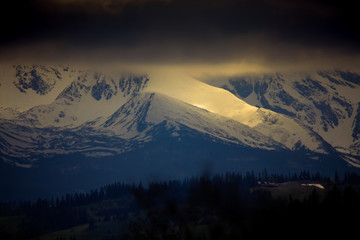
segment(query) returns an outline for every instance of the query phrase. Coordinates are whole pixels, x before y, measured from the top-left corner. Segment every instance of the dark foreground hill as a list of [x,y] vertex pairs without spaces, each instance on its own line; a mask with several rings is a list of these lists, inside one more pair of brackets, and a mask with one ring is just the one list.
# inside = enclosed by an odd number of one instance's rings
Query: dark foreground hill
[[347,172],[341,180],[336,172],[334,178],[329,178],[303,171],[298,174],[270,174],[265,170],[259,173],[249,172],[243,175],[238,173],[230,173],[222,175],[195,177],[180,181],[152,182],[148,186],[117,183],[111,184],[87,193],[80,192],[50,199],[39,199],[35,201],[9,202],[0,204],[0,239],[100,239],[104,240],[121,239],[249,239],[272,238],[282,239],[295,238],[323,238],[333,236],[350,237],[357,233],[357,218],[360,212],[360,176]]

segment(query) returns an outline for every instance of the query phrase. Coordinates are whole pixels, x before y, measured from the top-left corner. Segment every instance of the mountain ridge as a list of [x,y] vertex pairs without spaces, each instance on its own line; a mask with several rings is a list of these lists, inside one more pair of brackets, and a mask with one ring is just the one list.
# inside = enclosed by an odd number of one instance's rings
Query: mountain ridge
[[[65,73],[71,72],[72,77],[67,79],[68,85],[48,104],[38,105],[20,113],[15,117],[1,120],[2,129],[0,133],[2,158],[9,162],[13,161],[20,166],[32,166],[37,159],[58,154],[71,154],[77,152],[90,156],[98,156],[117,155],[138,148],[133,146],[141,145],[153,140],[154,130],[160,125],[164,131],[172,129],[168,134],[169,138],[181,138],[178,130],[185,126],[215,142],[230,143],[243,147],[275,151],[300,151],[328,155],[341,155],[343,152],[336,152],[323,136],[298,118],[275,111],[274,107],[270,110],[253,106],[237,98],[241,92],[236,92],[237,83],[242,84],[242,91],[246,91],[248,97],[255,92],[265,94],[269,88],[268,83],[255,82],[250,93],[250,87],[246,88],[246,82],[231,80],[226,81],[234,88],[236,97],[229,92],[188,77],[165,75],[166,81],[157,75],[108,74],[101,72],[61,68]],[[65,80],[64,76],[52,66],[47,72],[46,67],[40,66],[43,75],[47,73],[58,80]],[[304,81],[317,88],[324,95],[329,90],[307,77]],[[286,92],[282,86],[278,84],[282,98],[292,103],[294,98]],[[308,87],[295,81],[297,88],[300,92],[308,91],[307,97],[311,93]],[[354,166],[359,163],[357,159],[350,155],[344,160]],[[26,68],[13,67],[15,70],[22,69],[32,72],[37,66]],[[350,87],[355,88],[356,81],[352,81]],[[39,81],[50,78],[44,75]],[[20,94],[29,94],[19,90]],[[278,76],[281,81],[286,81]],[[334,101],[340,102],[340,98]],[[345,108],[349,105],[343,104]]]

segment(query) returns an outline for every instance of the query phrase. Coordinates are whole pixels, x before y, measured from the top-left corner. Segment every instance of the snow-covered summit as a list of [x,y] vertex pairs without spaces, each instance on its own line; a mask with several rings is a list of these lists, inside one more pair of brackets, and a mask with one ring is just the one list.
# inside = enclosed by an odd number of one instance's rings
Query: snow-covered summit
[[311,128],[339,151],[356,155],[360,155],[359,149],[360,145],[359,141],[360,137],[360,73],[345,71],[336,70],[332,71],[302,72],[245,75],[233,77],[223,78],[204,79],[203,81],[211,85],[225,89],[231,92],[240,99],[254,106],[258,106],[264,108],[283,114],[292,118]]

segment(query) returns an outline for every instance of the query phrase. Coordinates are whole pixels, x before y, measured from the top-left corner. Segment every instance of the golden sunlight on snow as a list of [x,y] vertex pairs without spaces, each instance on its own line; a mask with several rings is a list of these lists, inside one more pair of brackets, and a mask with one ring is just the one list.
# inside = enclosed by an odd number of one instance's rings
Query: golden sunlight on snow
[[256,126],[258,123],[263,122],[257,116],[257,112],[258,108],[250,105],[241,100],[229,92],[225,90],[208,85],[184,74],[174,74],[169,72],[160,74],[154,73],[150,75],[151,79],[146,91],[162,93],[192,105],[205,109],[209,111],[235,120],[252,127]]

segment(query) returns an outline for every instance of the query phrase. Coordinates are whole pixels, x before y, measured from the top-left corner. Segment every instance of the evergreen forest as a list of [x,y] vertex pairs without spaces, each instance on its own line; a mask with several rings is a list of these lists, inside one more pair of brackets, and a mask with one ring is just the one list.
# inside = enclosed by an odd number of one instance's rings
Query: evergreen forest
[[282,239],[319,238],[339,236],[343,238],[356,236],[360,211],[360,176],[354,173],[346,172],[340,176],[337,172],[331,177],[324,177],[317,173],[313,174],[303,171],[298,174],[274,174],[263,170],[262,172],[232,173],[194,177],[182,180],[162,181],[155,181],[145,185],[141,183],[136,184],[114,183],[86,193],[78,192],[50,199],[39,199],[35,201],[0,202],[0,239],[52,239],[56,240],[93,239],[105,240],[122,239],[156,239],[160,240],[171,239],[183,240],[188,239],[258,239],[267,238]]

